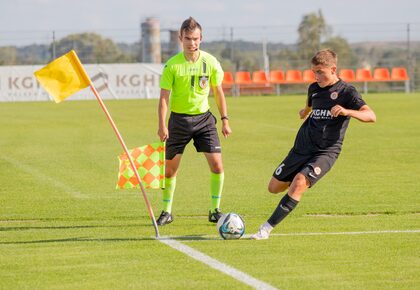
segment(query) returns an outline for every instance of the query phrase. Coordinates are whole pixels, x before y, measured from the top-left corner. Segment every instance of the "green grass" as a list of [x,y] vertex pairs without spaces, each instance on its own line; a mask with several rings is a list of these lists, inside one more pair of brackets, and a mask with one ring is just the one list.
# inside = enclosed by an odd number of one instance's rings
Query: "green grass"
[[[139,191],[115,190],[118,163],[117,156],[123,151],[96,101],[67,101],[59,105],[52,103],[0,103],[0,289],[215,289],[247,289],[246,285],[199,262],[155,240],[154,231]],[[215,226],[207,222],[207,212],[210,202],[208,191],[209,175],[205,159],[189,144],[181,164],[173,208],[175,223],[160,229],[161,235],[179,237],[179,241],[271,285],[283,289],[416,289],[420,283],[419,233],[391,233],[356,235],[273,236],[267,241],[223,241],[217,237]],[[420,113],[420,94],[370,94],[364,97],[376,113],[378,120],[376,124],[364,124],[352,119],[348,129],[341,156],[330,173],[306,193],[296,210],[275,230],[275,234],[401,230],[418,230],[420,207]],[[273,171],[290,149],[301,122],[297,113],[304,103],[305,96],[245,97],[228,99],[230,122],[234,134],[222,141],[226,180],[221,209],[240,213],[245,218],[247,234],[255,232],[260,224],[266,220],[281,197],[267,193],[266,187]],[[129,101],[106,101],[107,105],[129,148],[157,141],[157,100],[133,100]],[[160,191],[150,190],[148,194],[156,215],[160,212]],[[217,111],[212,101],[213,112]]]

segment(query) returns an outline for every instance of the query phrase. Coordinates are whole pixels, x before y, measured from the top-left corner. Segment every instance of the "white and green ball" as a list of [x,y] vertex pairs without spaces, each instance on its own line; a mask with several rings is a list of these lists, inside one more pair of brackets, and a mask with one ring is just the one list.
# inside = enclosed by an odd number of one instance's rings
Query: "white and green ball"
[[235,213],[226,213],[228,214],[223,214],[222,216],[217,223],[217,229],[220,235],[223,239],[238,239],[242,237],[244,235],[245,231],[245,225],[244,221],[241,216]]

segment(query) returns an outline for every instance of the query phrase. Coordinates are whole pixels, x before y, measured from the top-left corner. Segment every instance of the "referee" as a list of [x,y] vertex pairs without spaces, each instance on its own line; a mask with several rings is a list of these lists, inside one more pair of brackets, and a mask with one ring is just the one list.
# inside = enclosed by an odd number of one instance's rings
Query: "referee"
[[[196,20],[191,17],[182,22],[179,37],[183,47],[183,51],[170,58],[164,67],[160,83],[161,92],[158,110],[159,124],[158,134],[161,141],[166,141],[166,167],[165,178],[166,186],[163,192],[163,209],[157,223],[160,227],[173,222],[172,209],[173,198],[176,185],[176,176],[185,147],[192,139],[197,152],[203,152],[209,165],[211,173],[210,184],[211,205],[209,212],[209,222],[216,223],[221,216],[220,203],[224,180],[224,173],[220,142],[217,132],[215,116],[209,110],[208,95],[212,87],[222,124],[222,133],[226,139],[231,133],[227,111],[227,107],[224,94],[221,86],[224,74],[222,69],[217,59],[208,53],[200,50],[200,44],[202,40],[202,28]],[[170,110],[170,116],[167,126],[166,121],[168,110]]]

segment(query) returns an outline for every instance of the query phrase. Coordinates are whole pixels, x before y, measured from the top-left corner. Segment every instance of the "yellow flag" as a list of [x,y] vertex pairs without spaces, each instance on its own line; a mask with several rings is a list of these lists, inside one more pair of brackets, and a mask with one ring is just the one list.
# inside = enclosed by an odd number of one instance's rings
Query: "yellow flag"
[[71,50],[70,52],[56,59],[43,68],[34,73],[35,77],[44,88],[54,99],[57,104],[69,96],[89,86],[91,82],[75,51]]

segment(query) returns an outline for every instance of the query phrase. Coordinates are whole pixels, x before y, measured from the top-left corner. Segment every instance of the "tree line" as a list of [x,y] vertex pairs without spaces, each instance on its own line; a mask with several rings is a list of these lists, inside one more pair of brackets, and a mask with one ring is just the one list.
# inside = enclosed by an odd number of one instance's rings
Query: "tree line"
[[[265,44],[240,40],[203,42],[202,48],[218,57],[221,61],[223,69],[231,71],[246,70],[252,71],[263,69],[265,65],[269,64],[269,69],[305,69],[310,67],[309,60],[317,50],[324,48],[331,48],[339,54],[339,67],[357,68],[361,67],[396,66],[413,66],[414,70],[416,66],[415,60],[420,56],[420,47],[419,43],[413,43],[408,52],[406,43],[366,43],[350,44],[345,38],[333,35],[333,28],[327,24],[321,11],[304,15],[298,27],[298,40],[296,44],[289,45],[269,42]],[[44,64],[72,49],[76,50],[83,63],[126,63],[141,62],[141,43],[117,43],[96,33],[81,33],[77,34],[71,34],[50,45],[41,45],[37,44],[20,47],[12,46],[0,47],[0,65]],[[165,62],[169,57],[167,43],[162,43],[162,61]]]

